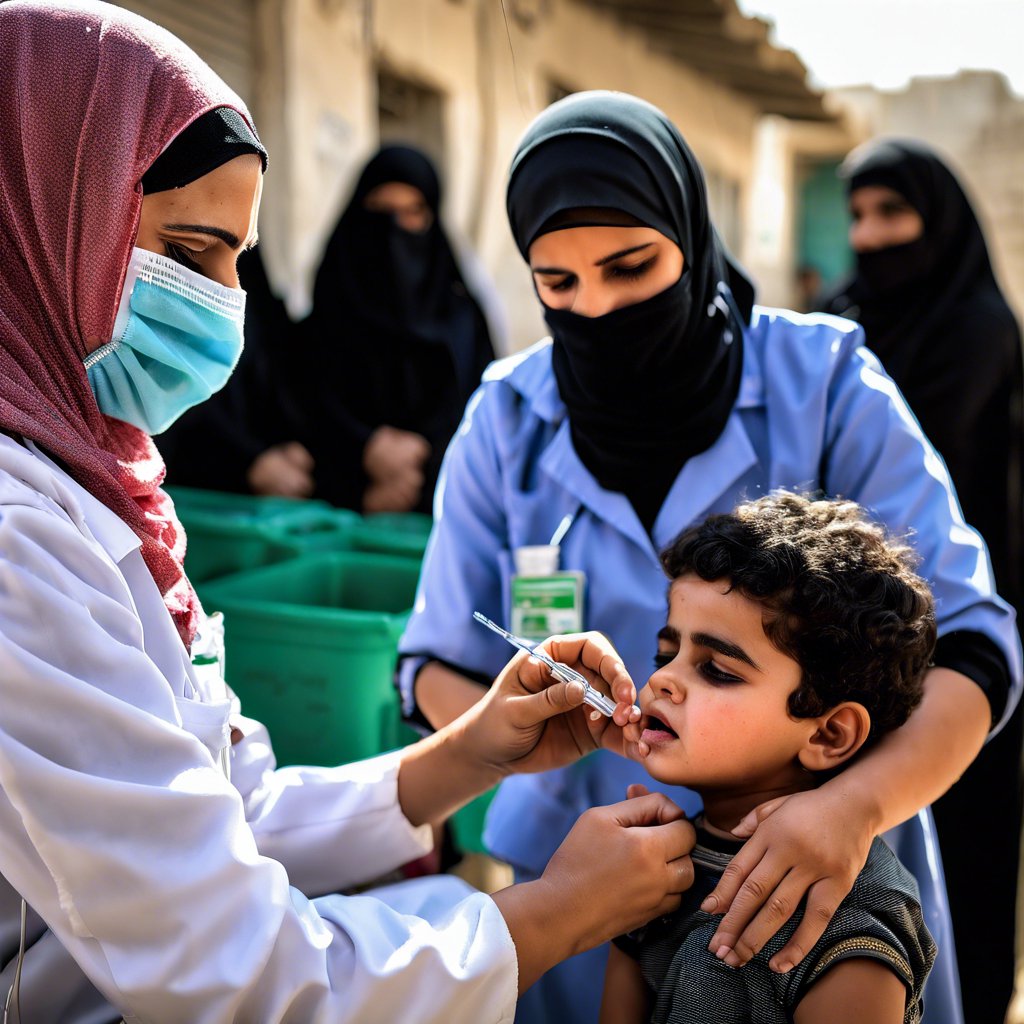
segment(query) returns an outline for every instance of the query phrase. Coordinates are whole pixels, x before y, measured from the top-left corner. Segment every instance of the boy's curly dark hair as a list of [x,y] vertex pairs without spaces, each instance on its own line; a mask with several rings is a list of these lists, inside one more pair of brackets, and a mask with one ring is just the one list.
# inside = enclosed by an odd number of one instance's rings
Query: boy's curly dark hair
[[741,504],[730,514],[710,516],[705,522],[682,533],[661,555],[662,566],[671,580],[693,573],[705,581],[728,580],[732,588],[765,606],[764,630],[772,645],[796,660],[802,669],[802,683],[789,699],[789,711],[795,718],[815,717],[849,699],[865,706],[872,721],[868,745],[904,723],[921,699],[924,675],[935,647],[936,631],[933,600],[928,586],[913,570],[916,560],[910,548],[889,538],[882,527],[867,520],[860,506],[848,500],[816,500],[790,493],[780,492]]

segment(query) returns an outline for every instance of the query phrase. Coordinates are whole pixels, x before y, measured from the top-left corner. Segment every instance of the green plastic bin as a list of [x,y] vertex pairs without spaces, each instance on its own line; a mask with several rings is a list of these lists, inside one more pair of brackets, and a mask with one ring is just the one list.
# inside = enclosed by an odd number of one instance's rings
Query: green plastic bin
[[403,743],[397,695],[392,682],[398,642],[414,600],[419,565],[410,559],[362,552],[329,552],[311,554],[206,584],[203,597],[207,608],[225,613],[226,679],[239,696],[245,713],[267,724],[279,762],[332,765],[372,756]]
[[266,533],[276,546],[278,553],[286,557],[293,557],[308,553],[352,550],[354,546],[352,537],[353,533],[363,522],[363,518],[355,511],[326,507],[302,516],[290,516],[277,519],[266,525]]
[[179,515],[190,512],[208,512],[229,517],[239,516],[247,518],[272,516],[282,511],[289,512],[298,508],[311,506],[330,507],[323,501],[281,497],[259,496],[172,485],[165,489],[172,498]]
[[185,570],[191,581],[198,584],[291,557],[303,549],[302,544],[288,544],[281,531],[291,530],[296,538],[303,530],[328,529],[332,531],[339,529],[334,511],[325,502],[241,495],[186,488],[168,488],[187,536]]
[[351,544],[355,550],[397,555],[422,560],[432,526],[432,517],[419,513],[379,513],[366,516],[352,529]]

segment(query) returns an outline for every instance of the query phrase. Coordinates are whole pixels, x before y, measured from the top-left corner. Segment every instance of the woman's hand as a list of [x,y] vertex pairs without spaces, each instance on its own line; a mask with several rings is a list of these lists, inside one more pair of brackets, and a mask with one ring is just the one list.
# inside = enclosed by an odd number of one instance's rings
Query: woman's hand
[[416,507],[420,500],[425,479],[423,467],[431,452],[431,446],[422,435],[384,425],[378,428],[371,434],[363,450],[363,467],[371,481],[364,493],[362,510],[367,513],[408,511]]
[[420,503],[425,476],[418,470],[405,477],[396,478],[380,483],[371,483],[363,493],[362,510],[364,514],[395,512],[401,513],[413,510]]
[[430,455],[431,447],[428,441],[419,434],[385,425],[376,429],[370,436],[363,450],[363,468],[372,480],[380,482],[403,477],[420,470]]
[[520,992],[556,963],[678,908],[680,894],[693,884],[693,867],[689,857],[696,836],[681,810],[664,795],[655,793],[608,806],[591,809],[582,814],[550,861],[540,879],[505,889],[493,896],[506,921],[518,951]]
[[504,774],[545,771],[568,764],[601,746],[623,754],[622,728],[629,722],[639,720],[639,709],[634,706],[636,691],[623,663],[605,636],[595,633],[550,638],[541,646],[553,659],[575,668],[603,693],[610,694],[618,703],[612,720],[583,704],[583,686],[557,682],[543,663],[524,653],[515,657],[499,675],[485,697],[454,724],[463,730],[463,739],[474,755]]
[[315,489],[313,457],[303,445],[297,442],[286,442],[267,449],[254,459],[247,472],[247,481],[254,494],[303,498],[309,498]]
[[741,821],[734,831],[739,837],[752,836],[724,871],[719,883],[700,908],[711,914],[726,912],[708,948],[732,968],[746,964],[791,916],[805,894],[808,900],[802,919],[788,943],[770,960],[770,968],[784,974],[803,959],[820,938],[866,862],[875,833],[872,815],[859,803],[855,789],[836,785],[842,777],[820,788],[766,802]]
[[584,705],[581,685],[556,682],[543,664],[525,653],[517,656],[504,668],[482,700],[431,736],[405,749],[399,776],[399,802],[412,825],[439,821],[511,773],[542,771],[566,765],[600,746],[622,752],[621,728],[627,720],[639,718],[633,683],[609,641],[598,633],[550,638],[543,646],[550,656],[577,669],[604,692],[612,692],[619,703],[611,721],[601,714],[592,719],[590,707]]

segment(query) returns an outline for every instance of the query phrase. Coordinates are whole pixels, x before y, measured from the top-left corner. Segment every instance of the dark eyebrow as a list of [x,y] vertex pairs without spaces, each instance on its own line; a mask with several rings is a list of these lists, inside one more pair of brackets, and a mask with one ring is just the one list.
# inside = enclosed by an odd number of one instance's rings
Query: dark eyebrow
[[603,266],[617,259],[642,250],[654,245],[654,242],[650,242],[618,251],[602,258],[595,262],[594,266],[598,267]]
[[206,225],[173,223],[164,225],[165,230],[199,233],[210,235],[224,241],[232,250],[240,247],[240,241],[236,235],[222,228]]
[[680,632],[671,625],[666,624],[659,631],[657,635],[657,639],[678,643],[680,639]]
[[760,672],[760,668],[741,647],[730,642],[708,634],[700,633],[692,633],[690,639],[694,645],[708,648],[720,654],[743,662]]
[[[649,242],[615,252],[602,258],[594,263],[594,267],[601,267],[615,260],[642,250],[647,248],[655,244],[654,242]],[[535,267],[531,269],[533,274],[570,274],[572,272],[562,268],[552,267]]]

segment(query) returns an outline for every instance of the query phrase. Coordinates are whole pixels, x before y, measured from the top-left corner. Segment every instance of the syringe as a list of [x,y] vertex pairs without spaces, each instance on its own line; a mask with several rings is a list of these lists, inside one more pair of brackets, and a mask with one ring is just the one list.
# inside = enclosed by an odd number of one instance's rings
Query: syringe
[[591,685],[586,677],[566,664],[555,661],[536,645],[509,632],[479,612],[473,612],[473,618],[504,638],[508,643],[532,655],[547,666],[555,678],[564,683],[578,682],[584,687],[584,702],[606,716],[611,718],[616,706],[614,702]]

